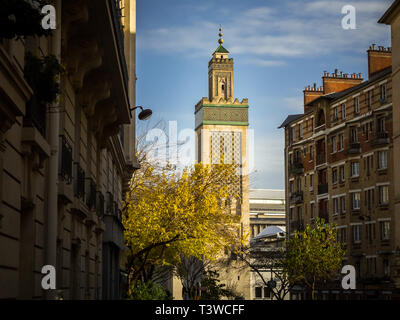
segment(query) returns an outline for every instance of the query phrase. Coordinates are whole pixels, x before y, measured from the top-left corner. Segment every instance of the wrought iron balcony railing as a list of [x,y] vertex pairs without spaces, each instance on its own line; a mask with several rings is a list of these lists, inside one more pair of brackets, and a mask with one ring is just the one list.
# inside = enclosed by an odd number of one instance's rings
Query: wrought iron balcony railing
[[290,203],[291,203],[294,204],[292,203],[298,204],[303,202],[303,191],[296,191],[298,192],[294,192],[290,194]]
[[347,150],[347,154],[359,154],[361,151],[360,147],[360,143],[358,142],[352,142],[351,144],[350,142],[349,148]]
[[60,158],[59,175],[60,179],[66,182],[67,184],[71,184],[72,180],[72,173],[73,163],[72,148],[69,144],[64,136],[60,136],[60,147],[61,151],[60,154]]
[[301,161],[297,161],[291,164],[290,164],[289,168],[289,172],[292,174],[300,174],[304,172],[304,167],[302,162]]
[[376,132],[375,135],[374,140],[372,142],[373,145],[379,145],[388,144],[390,142],[389,135],[387,132],[383,131],[378,131],[380,132]]

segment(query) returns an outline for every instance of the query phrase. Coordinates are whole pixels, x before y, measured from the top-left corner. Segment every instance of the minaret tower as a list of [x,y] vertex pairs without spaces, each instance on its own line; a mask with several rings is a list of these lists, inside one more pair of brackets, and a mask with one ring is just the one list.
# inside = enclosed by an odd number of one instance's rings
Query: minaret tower
[[[231,186],[240,196],[236,199],[231,199],[233,213],[241,215],[241,228],[243,233],[248,232],[249,228],[249,161],[248,156],[249,152],[248,137],[248,99],[239,100],[234,98],[234,87],[233,58],[229,58],[229,51],[223,47],[222,28],[220,27],[219,32],[218,47],[214,52],[208,64],[209,84],[209,96],[201,99],[195,106],[195,127],[197,138],[197,161],[207,164],[229,163],[238,164],[237,174]],[[246,299],[250,299],[250,279],[249,272],[238,274],[238,268],[220,270],[221,279],[228,283],[236,283],[238,291],[242,293]]]

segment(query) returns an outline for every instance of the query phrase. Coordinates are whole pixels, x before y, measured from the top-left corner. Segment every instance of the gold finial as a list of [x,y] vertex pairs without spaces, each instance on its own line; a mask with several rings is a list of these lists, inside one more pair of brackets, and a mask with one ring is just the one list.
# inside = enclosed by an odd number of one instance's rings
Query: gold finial
[[220,37],[218,41],[218,42],[221,46],[223,43],[222,35],[223,36],[222,30],[222,26],[220,24],[219,33],[219,37]]

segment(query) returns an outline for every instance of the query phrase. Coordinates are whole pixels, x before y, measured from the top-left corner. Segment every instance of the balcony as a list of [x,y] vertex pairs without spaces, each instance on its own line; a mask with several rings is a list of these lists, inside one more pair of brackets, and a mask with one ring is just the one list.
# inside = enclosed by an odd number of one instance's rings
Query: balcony
[[79,163],[75,163],[76,174],[75,177],[75,184],[74,193],[75,197],[79,199],[83,199],[85,195],[85,173]]
[[326,163],[326,157],[325,153],[320,153],[322,154],[317,154],[316,159],[316,164],[319,165]]
[[292,163],[289,168],[289,173],[292,174],[300,174],[304,173],[304,167],[301,161],[297,161],[293,163]]
[[360,147],[360,143],[358,142],[354,142],[350,143],[349,147],[346,152],[348,154],[359,154],[361,151]]
[[375,134],[374,141],[373,139],[371,143],[373,146],[384,145],[389,144],[390,141],[389,136],[387,132],[376,132]]
[[298,192],[294,192],[290,194],[290,203],[293,204],[298,204],[303,202],[303,191],[296,191]]
[[[125,54],[124,41],[124,28],[121,21],[122,17],[120,4],[120,0],[110,0],[94,1],[86,0],[84,1],[64,1],[62,8],[62,21],[65,26],[63,36],[65,43],[62,48],[61,56],[65,57],[63,63],[67,66],[67,70],[75,91],[79,91],[82,102],[83,110],[88,117],[93,119],[93,131],[99,138],[100,147],[104,147],[109,137],[117,134],[121,124],[129,124],[131,120],[129,109],[131,105],[129,101],[129,77],[135,77],[132,69],[128,70]],[[101,119],[108,119],[102,122]]]
[[96,205],[96,186],[92,178],[86,178],[86,184],[85,188],[86,192],[86,204],[87,206],[90,210],[95,209]]
[[318,187],[318,195],[323,194],[329,193],[328,192],[328,184],[326,183],[324,184],[319,184]]
[[71,184],[72,180],[72,171],[73,163],[72,152],[72,148],[68,143],[65,137],[64,136],[60,136],[60,150],[61,148],[60,156],[60,160],[59,175],[61,180],[66,182],[67,184]]

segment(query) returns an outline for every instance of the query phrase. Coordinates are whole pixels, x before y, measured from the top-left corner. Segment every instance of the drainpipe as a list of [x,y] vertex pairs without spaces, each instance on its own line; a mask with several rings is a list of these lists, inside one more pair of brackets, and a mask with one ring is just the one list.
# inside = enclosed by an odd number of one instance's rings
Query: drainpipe
[[[58,218],[58,168],[59,136],[59,98],[50,106],[48,117],[49,122],[48,131],[48,139],[50,146],[51,154],[49,160],[48,170],[47,189],[48,200],[47,209],[47,219],[45,245],[45,264],[54,266],[56,269],[57,253],[57,240]],[[55,55],[60,61],[61,53],[61,0],[56,0],[56,28],[53,32],[51,43],[51,53]],[[56,290],[45,290],[45,298],[48,300],[54,300],[56,297]],[[57,274],[56,277],[56,287],[57,289],[60,285],[57,280]]]

